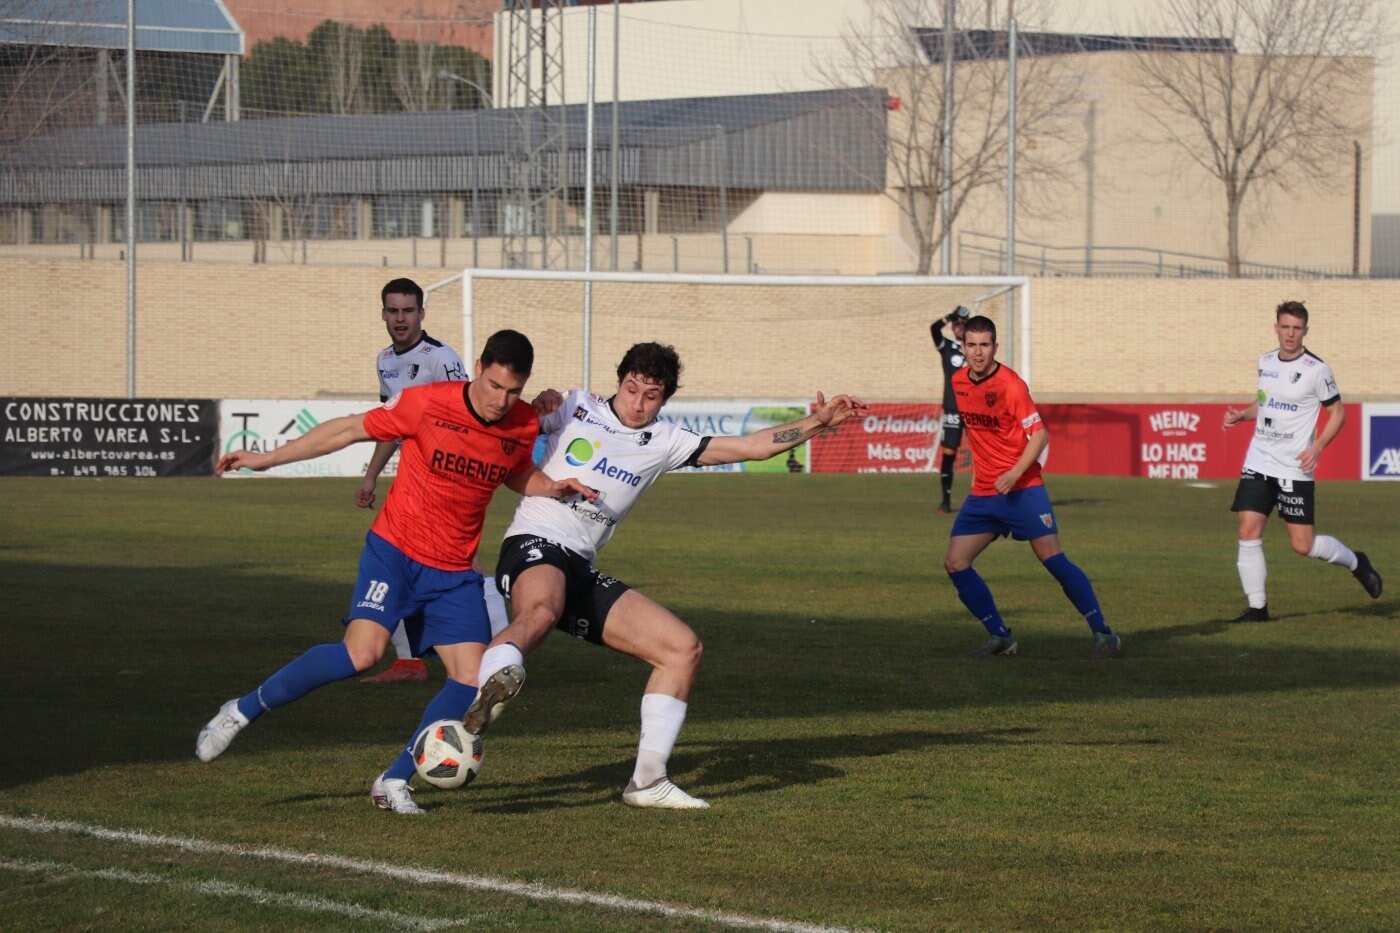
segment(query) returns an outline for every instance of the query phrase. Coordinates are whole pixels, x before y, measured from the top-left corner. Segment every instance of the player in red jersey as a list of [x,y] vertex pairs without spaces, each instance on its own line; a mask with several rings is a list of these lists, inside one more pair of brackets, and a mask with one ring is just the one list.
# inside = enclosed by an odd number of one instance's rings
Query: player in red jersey
[[1032,549],[1088,623],[1095,636],[1093,658],[1114,657],[1122,641],[1106,624],[1088,576],[1065,556],[1060,547],[1054,513],[1042,480],[1040,458],[1049,440],[1026,384],[1014,371],[996,361],[996,324],[980,314],[967,321],[962,344],[968,366],[952,376],[953,391],[973,456],[974,478],[971,493],[954,521],[944,566],[962,602],[985,627],[991,639],[972,654],[986,656],[1013,656],[1020,646],[998,611],[989,588],[971,564],[999,536],[1029,541]]
[[[400,619],[404,619],[415,655],[435,649],[448,673],[443,689],[428,705],[408,744],[428,722],[462,717],[476,695],[480,660],[491,637],[480,574],[472,569],[487,505],[502,483],[523,495],[596,497],[588,487],[573,478],[556,482],[533,466],[531,455],[539,426],[535,411],[519,399],[533,364],[533,347],[524,335],[506,329],[489,338],[470,383],[446,382],[406,389],[372,412],[327,421],[298,439],[265,454],[239,450],[220,459],[218,473],[241,468],[256,470],[312,458],[367,440],[402,439],[399,473],[367,537],[341,643],[313,646],[246,696],[227,701],[199,734],[195,752],[202,761],[211,761],[225,750],[240,730],[259,715],[291,702],[317,688],[369,668],[381,658]],[[372,800],[380,808],[411,815],[424,812],[412,800],[408,783],[415,764],[407,748],[372,785]]]
[[[425,313],[423,291],[411,278],[394,278],[381,289],[381,316],[392,343],[377,354],[375,359],[380,402],[385,402],[404,388],[441,381],[464,381],[467,377],[466,369],[454,349],[431,337],[423,328]],[[391,666],[378,674],[362,678],[361,683],[374,684],[425,683],[430,679],[424,661],[413,656],[404,627],[400,624],[391,635],[394,656]],[[395,441],[376,442],[362,482],[356,492],[356,504],[363,509],[375,506],[377,480],[399,448]],[[489,607],[491,596],[496,596],[492,580],[483,580]]]

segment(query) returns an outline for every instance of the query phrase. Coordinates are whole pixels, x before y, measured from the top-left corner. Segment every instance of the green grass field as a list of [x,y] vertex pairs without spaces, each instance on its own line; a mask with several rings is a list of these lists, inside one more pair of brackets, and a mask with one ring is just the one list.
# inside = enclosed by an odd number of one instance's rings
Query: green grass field
[[[869,929],[1400,929],[1400,485],[1323,483],[1318,528],[1368,552],[1392,589],[1374,602],[1345,570],[1293,556],[1275,518],[1267,538],[1272,624],[1226,625],[1244,607],[1236,575],[1231,486],[1051,476],[1066,552],[1089,573],[1125,649],[1116,661],[1088,661],[1089,631],[1023,543],[998,542],[978,562],[1022,644],[1022,658],[978,661],[963,655],[985,639],[940,569],[949,519],[934,515],[935,477],[707,476],[663,480],[606,551],[599,565],[675,609],[706,641],[704,668],[671,775],[714,807],[700,814],[629,810],[618,800],[634,756],[643,665],[555,634],[531,659],[529,685],[488,736],[482,777],[464,791],[420,791],[426,818],[399,818],[372,808],[367,792],[438,687],[334,684],[255,723],[220,760],[205,766],[192,757],[194,734],[223,700],[246,691],[311,644],[337,639],[368,514],[353,507],[354,480],[0,480],[0,578],[5,596],[5,663],[0,675],[0,929],[374,930],[462,925],[551,930],[855,927]],[[502,492],[488,525],[490,560],[515,498]]]

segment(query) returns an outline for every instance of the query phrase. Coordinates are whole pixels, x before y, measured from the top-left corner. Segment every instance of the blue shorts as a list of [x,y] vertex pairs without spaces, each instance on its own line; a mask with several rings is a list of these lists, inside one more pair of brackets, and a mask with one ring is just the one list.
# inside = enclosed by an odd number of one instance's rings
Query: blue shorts
[[1058,532],[1051,504],[1044,485],[1034,485],[1003,495],[969,495],[960,507],[950,533],[951,537],[992,533],[1002,536],[1010,535],[1016,540],[1031,540]]
[[375,533],[369,532],[361,555],[357,581],[345,620],[366,619],[373,621],[392,633],[402,619],[413,655],[421,657],[434,646],[472,642],[487,644],[491,639],[490,623],[485,603],[482,575],[472,570],[450,571],[433,568],[413,560]]

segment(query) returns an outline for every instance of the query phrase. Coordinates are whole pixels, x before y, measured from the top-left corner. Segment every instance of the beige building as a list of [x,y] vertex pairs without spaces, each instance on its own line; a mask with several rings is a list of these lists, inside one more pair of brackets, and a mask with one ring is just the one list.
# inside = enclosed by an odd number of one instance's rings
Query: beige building
[[[610,224],[610,113],[600,110],[595,142],[594,267],[652,271],[874,274],[918,270],[921,244],[903,197],[921,186],[896,172],[894,138],[915,118],[933,146],[930,109],[886,70],[845,69],[849,82],[868,81],[864,98],[851,104],[810,88],[832,85],[840,32],[856,4],[816,0],[797,9],[788,1],[670,0],[623,6],[619,90],[624,118],[615,239]],[[141,129],[140,256],[198,262],[371,264],[445,268],[534,264],[551,248],[553,268],[581,268],[584,258],[582,107],[569,113],[568,151],[539,154],[539,166],[569,164],[566,180],[541,209],[561,242],[553,246],[523,245],[515,145],[526,110],[249,121],[241,127],[159,125]],[[1033,57],[1023,63],[1067,90],[1056,111],[1021,143],[1016,268],[1031,275],[1219,275],[1224,267],[1226,222],[1222,186],[1149,125],[1127,52],[1098,51]],[[44,141],[18,170],[0,175],[0,256],[115,258],[124,251],[123,141],[114,129]],[[1372,189],[1364,169],[1358,177],[1352,144],[1371,165],[1372,134],[1339,142],[1327,163],[1326,184],[1248,200],[1242,219],[1242,251],[1250,274],[1350,273],[1353,255],[1369,256]],[[952,272],[985,273],[1003,269],[1006,226],[1003,156],[995,150],[984,166],[988,184],[967,194],[951,235]],[[564,11],[564,98],[582,99],[583,9]],[[960,112],[959,159],[979,126],[999,127],[1005,95],[971,95]],[[610,7],[600,6],[599,88],[605,100],[611,94]],[[1005,59],[957,62],[955,83],[967,89],[974,71],[1004,71]],[[1056,166],[1053,180],[1034,175],[1036,162]],[[1366,110],[1360,99],[1339,101],[1337,108]],[[867,156],[885,146],[885,169]]]

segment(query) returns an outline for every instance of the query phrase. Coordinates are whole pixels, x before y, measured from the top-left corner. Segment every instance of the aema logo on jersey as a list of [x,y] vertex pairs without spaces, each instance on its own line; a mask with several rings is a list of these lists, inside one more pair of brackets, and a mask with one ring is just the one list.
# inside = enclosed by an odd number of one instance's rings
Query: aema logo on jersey
[[1374,415],[1369,415],[1369,444],[1366,452],[1367,478],[1400,480],[1400,416]]
[[570,465],[577,467],[582,466],[591,461],[596,449],[601,446],[600,442],[591,441],[585,438],[576,438],[566,447],[565,458]]

